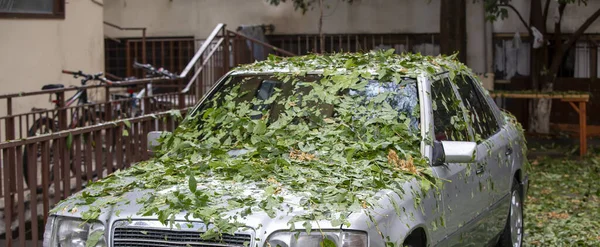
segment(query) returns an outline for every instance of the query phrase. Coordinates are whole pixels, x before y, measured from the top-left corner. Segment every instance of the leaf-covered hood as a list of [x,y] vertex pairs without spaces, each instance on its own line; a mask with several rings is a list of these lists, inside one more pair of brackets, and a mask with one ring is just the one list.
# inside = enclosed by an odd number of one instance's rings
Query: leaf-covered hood
[[[77,200],[64,201],[53,210],[55,215],[101,221],[105,225],[121,220],[161,220],[162,214],[156,215],[144,215],[145,208],[144,203],[154,197],[168,198],[174,195],[181,195],[189,192],[189,184],[165,186],[159,189],[134,189],[116,197],[107,196],[99,200],[91,200],[93,193],[99,192],[94,188],[87,188],[76,195]],[[307,199],[310,195],[306,193],[294,193],[284,190],[275,192],[282,197],[273,201],[269,201],[267,207],[273,208],[268,213],[264,210],[253,210],[241,213],[244,208],[236,202],[233,195],[239,195],[252,197],[258,199],[262,198],[266,194],[274,191],[262,189],[253,184],[232,184],[225,186],[231,189],[229,195],[220,195],[231,199],[231,206],[226,202],[223,206],[231,210],[222,214],[231,216],[245,215],[239,220],[239,224],[261,231],[287,229],[291,227],[288,223],[296,217],[306,214],[307,210],[301,207],[302,201]],[[170,223],[181,224],[189,220],[197,222],[204,222],[191,215],[195,206],[190,204],[189,211],[185,210],[172,215],[168,214],[170,218],[164,221],[168,227]],[[322,220],[318,222],[311,222],[312,227],[333,228],[340,228],[339,224],[335,227],[328,220]],[[197,191],[201,191],[211,186],[223,186],[220,181],[208,181],[204,184],[196,184]],[[156,204],[159,210],[168,210],[168,204]],[[304,228],[304,222],[298,222],[294,227],[298,229]],[[362,208],[357,204],[354,210],[359,213]],[[120,179],[134,182],[134,177]],[[344,209],[337,214],[349,214]]]

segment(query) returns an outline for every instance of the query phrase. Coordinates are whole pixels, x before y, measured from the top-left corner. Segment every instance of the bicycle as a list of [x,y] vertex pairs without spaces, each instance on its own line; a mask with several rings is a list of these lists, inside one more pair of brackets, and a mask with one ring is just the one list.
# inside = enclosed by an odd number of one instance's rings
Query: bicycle
[[180,77],[179,76],[170,72],[162,67],[158,68],[159,69],[154,68],[151,64],[143,64],[136,62],[134,62],[133,67],[135,68],[144,69],[148,74],[145,76],[148,78],[167,77],[165,78],[172,79],[177,79]]
[[[132,99],[125,104],[130,104],[130,107],[122,107],[121,103],[116,103],[116,110],[122,118],[134,117],[144,115],[146,111],[146,107],[142,99],[146,94],[147,91],[149,96],[150,96],[158,92],[157,88],[152,88],[152,84],[150,83],[148,88],[142,88],[140,91],[136,92],[131,88],[127,88],[127,94],[111,94],[113,100],[128,99]],[[162,67],[157,69],[150,64],[142,64],[134,61],[133,67],[137,69],[143,69],[146,73],[146,78],[160,78],[177,79],[179,76],[170,72]],[[154,98],[150,98],[149,101],[151,108],[161,107],[170,110],[172,102],[158,101]],[[129,77],[128,80],[135,80],[135,77]]]
[[[59,93],[55,93],[56,100],[52,100],[52,95],[49,96],[49,100],[54,104],[54,111],[51,117],[42,117],[34,121],[27,134],[29,136],[41,135],[59,131],[57,115],[58,111],[61,107],[59,103]],[[78,110],[72,112],[71,116],[71,122],[67,128],[75,128],[96,123],[103,119],[105,115],[103,109],[88,109],[83,110],[81,117]],[[104,84],[111,85],[115,83],[103,77],[103,73],[91,74],[86,74],[81,71],[76,72],[72,71],[64,70],[61,73],[73,75],[74,78],[82,77],[81,82],[81,86],[86,86],[87,82],[92,81],[97,81]],[[64,107],[69,107],[75,103],[79,106],[84,105],[90,105],[94,102],[89,101],[86,88],[81,88],[71,97],[64,101]],[[27,147],[24,147],[23,154],[23,168],[24,174],[28,174],[28,162]],[[64,88],[64,84],[47,84],[42,87],[42,90],[51,90]],[[48,171],[53,171],[53,157],[54,155],[52,145],[54,144],[50,142],[50,158],[49,160],[50,166]],[[25,183],[30,186],[29,176],[24,175]],[[38,147],[37,154],[37,159],[41,158],[41,147]],[[49,185],[54,179],[54,174],[51,172]],[[71,172],[75,173],[74,167],[71,161],[70,168]],[[31,110],[43,110],[45,109],[35,108]]]

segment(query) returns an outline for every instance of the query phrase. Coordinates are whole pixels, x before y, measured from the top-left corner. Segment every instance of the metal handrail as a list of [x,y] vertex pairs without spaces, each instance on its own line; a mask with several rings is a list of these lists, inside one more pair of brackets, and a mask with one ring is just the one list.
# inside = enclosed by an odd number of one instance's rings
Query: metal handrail
[[117,29],[123,31],[142,31],[142,57],[143,63],[146,63],[146,34],[147,28],[145,27],[122,27],[112,23],[105,21],[103,21],[103,24]]
[[189,81],[185,88],[180,92],[184,93],[187,93],[193,84],[204,67],[208,62],[215,51],[217,51],[219,47],[224,40],[224,38],[220,38],[215,45],[213,49],[209,52],[207,56],[203,61],[199,69],[197,70]]
[[145,79],[140,79],[127,81],[123,81],[109,85],[104,84],[100,85],[93,85],[79,86],[67,87],[59,89],[55,89],[34,91],[26,92],[12,93],[0,95],[0,99],[14,98],[28,96],[41,95],[53,93],[58,93],[70,91],[75,91],[81,89],[85,89],[102,88],[106,87],[111,88],[116,88],[125,86],[138,85],[163,81],[167,81],[167,78],[143,78]]
[[184,78],[182,77],[186,77],[189,72],[200,58],[205,51],[208,47],[210,43],[214,40],[218,33],[224,29],[226,25],[222,23],[219,23],[211,33],[209,36],[192,58],[185,68],[180,74],[179,77]]
[[[72,129],[61,130],[61,131],[49,133],[17,140],[11,140],[4,142],[0,142],[0,149],[4,149],[21,145],[45,141],[62,137],[66,137],[69,135],[74,135],[92,132],[95,131],[105,129],[108,127],[116,126],[125,125],[126,122],[131,122],[149,120],[155,119],[159,118],[163,116],[170,115],[172,110],[167,111],[135,117],[97,124],[97,125],[83,127]],[[186,112],[190,108],[178,109],[181,112]]]
[[251,41],[252,42],[257,43],[261,45],[272,49],[278,52],[287,56],[297,56],[297,55],[291,52],[284,50],[272,45],[262,41],[256,39],[245,35],[235,31],[228,30],[226,31],[230,34],[235,34],[233,35],[238,36]]

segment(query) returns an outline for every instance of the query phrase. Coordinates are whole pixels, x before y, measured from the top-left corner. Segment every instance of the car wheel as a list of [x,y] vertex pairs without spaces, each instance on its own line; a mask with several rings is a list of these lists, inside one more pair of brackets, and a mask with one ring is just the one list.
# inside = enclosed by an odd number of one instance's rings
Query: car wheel
[[522,189],[520,184],[515,179],[513,183],[511,191],[510,206],[509,214],[508,216],[506,225],[499,242],[499,246],[506,247],[522,247],[524,233],[523,210]]

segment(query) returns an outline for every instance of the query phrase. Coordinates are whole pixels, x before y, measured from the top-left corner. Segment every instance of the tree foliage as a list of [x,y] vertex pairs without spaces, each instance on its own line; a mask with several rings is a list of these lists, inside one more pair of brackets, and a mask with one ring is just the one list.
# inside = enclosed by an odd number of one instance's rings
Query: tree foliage
[[[517,11],[511,4],[512,0],[483,0],[484,4],[484,8],[487,14],[486,17],[488,20],[492,21],[505,19],[509,17],[509,8],[511,8],[515,11]],[[577,3],[581,5],[587,5],[588,0],[555,0],[560,4],[568,4]],[[551,1],[547,1],[548,4]]]
[[[530,37],[538,36],[531,44],[535,49],[531,49],[531,89],[546,92],[553,91],[553,86],[556,80],[558,71],[568,50],[576,43],[587,29],[600,17],[600,9],[597,10],[590,16],[575,30],[564,39],[561,29],[564,11],[568,5],[572,5],[576,4],[586,6],[589,0],[530,0],[529,12],[530,20],[525,20],[519,10],[512,5],[512,0],[483,0],[486,13],[486,19],[492,21],[504,19],[511,14],[517,15],[524,27],[526,27]],[[535,99],[531,116],[529,130],[540,133],[549,133],[549,128],[550,114],[552,102],[548,99]],[[548,17],[551,15],[555,15],[553,33],[549,33],[547,29]],[[554,40],[553,49],[549,49],[549,40]],[[550,14],[550,5],[552,4],[557,8]],[[533,35],[539,31],[540,35]]]

